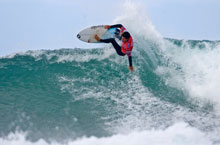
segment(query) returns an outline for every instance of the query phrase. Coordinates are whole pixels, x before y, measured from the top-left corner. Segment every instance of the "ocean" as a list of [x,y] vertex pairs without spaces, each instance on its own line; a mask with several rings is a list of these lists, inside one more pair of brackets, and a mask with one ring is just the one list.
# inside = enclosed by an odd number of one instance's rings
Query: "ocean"
[[101,48],[88,49],[76,48],[69,48],[53,50],[31,50],[0,57],[0,145],[71,145],[149,145],[220,145],[220,77],[220,41],[198,40],[185,40],[165,38],[160,35],[149,21],[138,14],[133,7],[129,7],[130,13],[117,18],[114,22],[123,23],[132,35],[134,39],[133,62],[135,72],[129,72],[127,57],[118,56],[111,45],[105,45]]

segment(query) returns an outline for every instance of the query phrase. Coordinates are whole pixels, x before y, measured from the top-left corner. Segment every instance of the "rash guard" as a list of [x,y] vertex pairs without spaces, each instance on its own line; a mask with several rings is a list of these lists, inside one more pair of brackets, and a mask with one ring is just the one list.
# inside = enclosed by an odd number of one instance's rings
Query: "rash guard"
[[[129,60],[129,66],[132,66],[132,59],[131,54],[133,47],[133,39],[131,35],[129,39],[127,42],[123,42],[121,48],[121,52],[127,55]],[[127,31],[125,27],[124,26],[120,24],[115,24],[117,25],[111,25],[110,29],[111,28],[120,28],[120,35],[121,35],[125,32]]]

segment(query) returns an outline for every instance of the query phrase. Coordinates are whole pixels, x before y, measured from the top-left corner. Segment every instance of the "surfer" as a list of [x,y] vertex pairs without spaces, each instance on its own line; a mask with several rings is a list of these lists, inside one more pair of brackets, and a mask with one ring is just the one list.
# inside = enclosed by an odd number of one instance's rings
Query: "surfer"
[[[120,28],[118,35],[121,37],[122,42],[122,46],[121,46],[116,42],[114,38],[106,39],[99,39],[101,38],[97,35],[95,35],[95,39],[99,42],[109,43],[113,43],[112,44],[114,47],[116,51],[119,56],[123,56],[127,55],[128,56],[129,64],[129,70],[132,71],[134,70],[132,63],[132,58],[131,54],[133,47],[133,41],[132,37],[128,31],[126,30],[124,26],[120,24],[115,24],[117,25],[107,25],[106,24],[105,29],[115,28]],[[119,29],[115,29],[117,30]]]

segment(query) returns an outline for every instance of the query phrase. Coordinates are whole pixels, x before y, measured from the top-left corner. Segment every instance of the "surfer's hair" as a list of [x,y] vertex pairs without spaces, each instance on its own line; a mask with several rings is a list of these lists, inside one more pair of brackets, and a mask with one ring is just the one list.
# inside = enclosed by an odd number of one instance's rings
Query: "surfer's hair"
[[128,32],[124,32],[122,35],[122,37],[126,37],[124,38],[128,39],[130,38],[130,33]]

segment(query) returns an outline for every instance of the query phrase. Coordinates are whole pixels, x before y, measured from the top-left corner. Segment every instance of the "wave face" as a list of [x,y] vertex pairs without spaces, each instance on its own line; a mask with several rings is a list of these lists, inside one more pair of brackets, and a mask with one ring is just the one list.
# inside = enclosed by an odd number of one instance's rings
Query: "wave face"
[[[92,49],[82,49],[78,48],[72,49],[48,50],[29,51],[0,58],[0,123],[0,144],[59,144],[64,143],[72,145],[79,144],[161,144],[165,143],[173,145],[174,144],[220,144],[220,117],[219,113],[220,95],[220,90],[218,89],[220,85],[220,56],[220,42],[216,41],[204,41],[166,39],[160,36],[160,35],[149,22],[143,22],[143,16],[137,16],[138,12],[132,5],[128,4],[130,14],[124,15],[116,19],[115,22],[123,23],[133,36],[135,41],[133,56],[135,71],[131,73],[128,69],[128,61],[126,57],[117,56],[113,48],[106,46],[104,48]],[[158,138],[157,142],[152,138]]]

